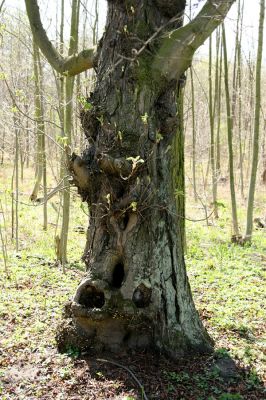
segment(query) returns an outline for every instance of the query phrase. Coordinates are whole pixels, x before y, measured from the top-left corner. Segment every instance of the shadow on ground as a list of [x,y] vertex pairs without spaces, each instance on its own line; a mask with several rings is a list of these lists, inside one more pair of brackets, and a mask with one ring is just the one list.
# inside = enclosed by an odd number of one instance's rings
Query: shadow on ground
[[[225,351],[217,351],[214,355],[206,357],[193,357],[177,362],[173,362],[157,354],[151,354],[125,355],[117,357],[110,357],[110,353],[97,357],[97,355],[86,355],[81,359],[75,361],[75,366],[80,372],[81,368],[84,372],[80,384],[86,386],[86,395],[89,396],[88,389],[92,391],[90,399],[123,399],[127,400],[140,399],[145,399],[145,394],[149,400],[153,399],[182,400],[254,400],[266,398],[266,393],[262,382],[256,374],[247,369],[241,368]],[[146,394],[141,390],[142,385]],[[130,370],[134,376],[130,375]]]

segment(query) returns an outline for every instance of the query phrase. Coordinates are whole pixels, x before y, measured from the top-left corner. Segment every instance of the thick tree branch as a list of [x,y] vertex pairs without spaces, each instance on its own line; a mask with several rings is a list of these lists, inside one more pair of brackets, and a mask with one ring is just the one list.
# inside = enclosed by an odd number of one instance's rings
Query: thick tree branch
[[25,0],[26,9],[34,39],[36,43],[52,67],[58,72],[62,74],[66,74],[70,76],[73,76],[93,67],[93,63],[95,55],[95,51],[93,48],[84,50],[79,53],[69,57],[63,58],[50,41],[42,24],[38,5],[37,0]]
[[84,190],[88,190],[90,185],[90,172],[84,160],[79,156],[74,153],[72,153],[72,155],[68,163],[68,169],[70,172],[73,178],[73,182],[79,189]]
[[194,19],[188,24],[171,32],[165,37],[162,40],[161,46],[154,60],[153,69],[155,76],[159,74],[164,76],[169,80],[179,78],[184,71],[188,68],[191,63],[192,58],[195,52],[204,42],[224,19],[235,0],[208,0],[202,9]]
[[122,158],[114,158],[106,154],[98,154],[97,159],[99,167],[106,173],[108,174],[120,176],[128,176],[132,174],[132,163]]

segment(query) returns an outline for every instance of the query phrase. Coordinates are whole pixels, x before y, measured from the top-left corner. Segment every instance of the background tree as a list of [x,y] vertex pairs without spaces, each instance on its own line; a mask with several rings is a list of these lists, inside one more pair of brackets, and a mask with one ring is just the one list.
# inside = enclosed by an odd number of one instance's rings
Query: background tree
[[260,117],[261,99],[261,66],[262,62],[263,40],[263,33],[265,10],[265,0],[260,0],[260,14],[259,25],[258,46],[257,54],[256,71],[256,86],[255,109],[253,145],[253,151],[251,172],[249,190],[247,212],[247,216],[245,240],[250,242],[252,233],[253,225],[253,219],[254,197],[256,184],[257,168],[258,166],[259,148]]
[[224,62],[224,73],[225,93],[226,99],[227,121],[227,138],[228,142],[229,162],[230,191],[231,197],[232,221],[233,227],[233,231],[232,240],[238,242],[240,239],[237,211],[237,207],[235,189],[234,161],[233,144],[233,121],[231,109],[231,105],[229,87],[227,51],[226,34],[224,24],[222,27],[223,52]]

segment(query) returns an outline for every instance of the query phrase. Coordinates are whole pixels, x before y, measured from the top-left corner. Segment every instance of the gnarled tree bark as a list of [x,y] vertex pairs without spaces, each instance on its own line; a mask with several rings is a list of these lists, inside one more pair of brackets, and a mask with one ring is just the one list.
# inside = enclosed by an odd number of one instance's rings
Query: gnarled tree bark
[[73,300],[66,308],[65,317],[57,337],[58,346],[61,351],[70,347],[108,349],[115,351],[155,347],[173,357],[177,357],[190,350],[211,351],[212,343],[200,320],[192,299],[183,256],[184,218],[184,167],[182,117],[183,74],[191,62],[193,54],[225,16],[233,1],[208,1],[195,20],[182,28],[185,0],[127,0],[109,0],[105,33],[98,47],[96,71],[97,79],[95,90],[86,101],[92,106],[82,113],[81,120],[89,144],[81,157],[73,154],[69,165],[73,181],[82,197],[89,205],[90,223],[84,259],[87,267],[87,273],[77,290]]

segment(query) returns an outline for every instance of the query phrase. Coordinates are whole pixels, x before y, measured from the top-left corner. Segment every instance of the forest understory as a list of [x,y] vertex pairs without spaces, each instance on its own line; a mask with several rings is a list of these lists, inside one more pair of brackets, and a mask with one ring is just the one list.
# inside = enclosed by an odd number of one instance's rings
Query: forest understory
[[[0,400],[266,400],[266,323],[265,300],[266,243],[266,107],[265,52],[263,54],[265,1],[225,0],[129,0],[55,0],[0,0],[0,369]],[[211,350],[214,342],[213,353],[198,356],[196,351]]]
[[[2,323],[0,330],[0,391],[2,400],[69,399],[122,399],[126,400],[145,399],[144,394],[127,369],[131,371],[144,389],[148,399],[224,400],[243,399],[248,400],[265,399],[266,394],[264,389],[265,377],[265,301],[263,287],[266,265],[266,237],[264,229],[255,229],[252,245],[239,246],[230,243],[230,221],[229,192],[226,184],[220,186],[220,219],[209,218],[209,227],[204,220],[204,209],[200,203],[195,203],[191,193],[187,194],[187,218],[194,220],[203,219],[199,222],[186,221],[186,231],[187,243],[186,262],[195,302],[204,323],[215,342],[215,351],[213,355],[204,357],[191,357],[176,363],[168,360],[159,354],[134,353],[117,355],[113,354],[81,354],[74,348],[70,348],[67,355],[56,352],[55,333],[65,303],[72,295],[85,270],[80,258],[85,244],[85,233],[87,221],[86,209],[82,208],[78,197],[73,188],[69,248],[69,261],[65,275],[55,261],[53,240],[56,213],[49,203],[49,224],[46,232],[39,229],[41,218],[38,207],[27,206],[32,172],[26,168],[23,191],[20,195],[20,251],[16,254],[9,247],[8,278],[1,259],[1,289],[0,314]],[[7,168],[0,168],[1,200],[8,219],[11,210],[10,195],[4,188],[8,179]],[[261,187],[261,194],[256,203],[254,213],[259,216],[263,213],[265,188]],[[240,202],[240,218],[244,216],[244,201]]]

